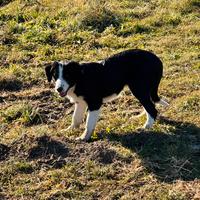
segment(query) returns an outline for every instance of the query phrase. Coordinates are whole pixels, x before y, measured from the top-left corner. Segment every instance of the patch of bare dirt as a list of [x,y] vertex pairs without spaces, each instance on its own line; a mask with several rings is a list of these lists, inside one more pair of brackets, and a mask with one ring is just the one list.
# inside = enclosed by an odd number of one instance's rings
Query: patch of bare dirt
[[43,137],[39,137],[35,139],[36,144],[29,150],[28,157],[30,159],[35,159],[41,157],[48,157],[53,155],[56,157],[66,157],[68,154],[68,150],[64,143],[63,143],[59,141],[55,140],[48,136],[41,136]]
[[87,162],[91,160],[103,165],[108,164],[115,162],[124,162],[125,160],[119,156],[117,152],[112,149],[112,144],[107,141],[98,141],[90,143],[81,142],[77,142],[72,140],[66,139],[62,139],[62,142],[56,138],[53,138],[49,136],[43,136],[35,139],[35,145],[29,149],[27,158],[37,160],[37,164],[48,167],[60,168],[67,163],[73,163]]
[[[68,156],[69,151],[66,143],[61,142],[59,139],[50,137],[45,135],[40,137],[31,137],[25,134],[23,136],[11,143],[8,147],[10,151],[7,153],[7,157],[17,157],[22,159],[26,159],[30,161],[34,161],[36,163],[36,167],[39,168],[47,167],[50,168],[60,168],[64,165],[66,164],[65,158]],[[3,152],[2,150],[2,155],[4,155],[5,149]],[[1,156],[1,149],[0,151],[0,158]],[[4,146],[6,145],[1,145]]]
[[9,156],[14,156],[22,158],[26,158],[28,154],[27,149],[31,147],[33,145],[35,138],[27,135],[25,134],[23,135],[16,140],[12,142],[9,146],[10,149]]
[[57,120],[63,117],[67,111],[67,110],[72,108],[72,104],[70,103],[68,99],[64,98],[63,99],[55,100],[55,96],[53,96],[53,92],[49,91],[44,91],[39,94],[31,96],[30,98],[33,102],[33,106],[34,105],[38,108],[38,112],[39,112],[43,119],[43,122],[48,123],[53,123]]
[[67,159],[72,162],[81,161],[86,161],[91,160],[99,163],[100,164],[110,164],[116,161],[122,161],[122,160],[115,150],[111,149],[112,145],[110,142],[106,141],[95,141],[97,142],[87,143],[82,142],[78,143],[75,143],[75,145],[70,153],[70,157]]
[[68,149],[66,145],[60,141],[54,139],[48,136],[43,136],[35,139],[35,144],[29,149],[28,153],[28,157],[26,157],[30,160],[34,160],[33,159],[38,161],[37,164],[43,166],[50,166],[56,168],[60,168],[67,163],[66,162],[64,158],[66,158],[68,155]]
[[99,147],[101,148],[97,148],[94,152],[91,159],[97,158],[96,159],[97,161],[103,164],[110,164],[116,159],[118,159],[118,157],[117,153],[113,150],[105,148]]
[[36,168],[59,168],[63,167],[67,163],[84,163],[92,160],[93,161],[98,163],[101,165],[106,165],[114,163],[130,163],[132,160],[132,158],[128,159],[128,160],[121,157],[112,147],[113,146],[112,142],[106,141],[95,141],[90,143],[80,142],[74,141],[67,138],[60,138],[52,137],[45,135],[40,137],[34,138],[36,137],[30,137],[24,134],[22,137],[12,143],[8,148],[10,149],[9,156],[14,156],[18,157],[32,161],[36,164]]

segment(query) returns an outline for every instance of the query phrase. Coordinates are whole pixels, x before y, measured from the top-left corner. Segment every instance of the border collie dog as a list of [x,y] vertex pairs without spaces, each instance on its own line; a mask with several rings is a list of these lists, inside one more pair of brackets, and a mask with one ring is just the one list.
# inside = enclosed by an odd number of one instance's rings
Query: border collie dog
[[78,139],[86,141],[90,139],[92,132],[94,131],[102,104],[116,98],[119,93],[121,92],[125,85],[127,85],[133,94],[140,102],[143,106],[146,112],[147,119],[144,125],[144,128],[151,128],[157,116],[157,111],[155,107],[155,103],[159,103],[166,106],[169,104],[162,99],[160,99],[157,93],[159,84],[162,77],[163,67],[161,60],[154,54],[144,50],[134,49],[132,50],[128,50],[114,55],[100,62],[79,63],[74,61],[64,62],[58,62],[56,61],[49,65],[45,69],[47,78],[50,83],[53,77],[55,80],[55,89],[61,97],[67,96],[71,102],[75,102],[75,109],[73,114],[72,123],[68,129],[78,128],[81,123],[82,123],[86,109],[88,109],[85,131]]

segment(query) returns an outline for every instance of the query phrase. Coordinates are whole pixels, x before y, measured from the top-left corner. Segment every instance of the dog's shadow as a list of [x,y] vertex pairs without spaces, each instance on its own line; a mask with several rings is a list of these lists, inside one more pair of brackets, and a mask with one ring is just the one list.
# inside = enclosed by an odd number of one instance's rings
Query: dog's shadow
[[174,121],[165,118],[161,118],[159,123],[171,125],[172,129],[167,131],[167,133],[159,131],[151,131],[147,132],[145,131],[134,133],[127,133],[123,134],[115,133],[106,134],[109,141],[116,141],[122,144],[122,146],[129,149],[134,152],[139,156],[142,161],[144,166],[148,172],[153,173],[156,177],[162,181],[169,182],[177,180],[192,180],[200,178],[200,128],[190,123],[186,123]]

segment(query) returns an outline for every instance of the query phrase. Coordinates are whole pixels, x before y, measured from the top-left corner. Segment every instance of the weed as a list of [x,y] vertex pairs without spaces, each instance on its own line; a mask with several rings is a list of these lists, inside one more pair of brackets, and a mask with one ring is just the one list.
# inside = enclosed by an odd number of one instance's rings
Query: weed
[[18,13],[16,17],[16,22],[19,23],[24,23],[26,21],[27,17],[22,13]]
[[24,26],[18,22],[17,23],[14,19],[13,21],[9,21],[8,27],[9,31],[8,34],[22,34],[25,30]]
[[13,106],[9,107],[4,111],[1,111],[1,116],[3,120],[3,122],[7,123],[11,123],[14,121],[18,121],[25,125],[30,125],[37,124],[42,122],[42,118],[37,109],[31,106],[29,103],[25,102],[21,104],[14,104]]
[[118,32],[119,36],[121,36],[125,37],[130,36],[134,34],[143,34],[151,32],[151,28],[148,25],[142,24],[137,23],[133,25],[132,23],[125,23],[125,24],[121,26],[121,28]]
[[[3,22],[9,21],[13,19],[14,17],[14,16],[9,14],[1,13],[0,16],[0,21]],[[3,23],[2,22],[2,24],[3,24]]]
[[33,29],[26,32],[23,37],[24,37],[25,41],[29,41],[30,40],[37,43],[42,44],[48,44],[52,45],[57,44],[56,38],[54,34],[51,30],[39,30],[36,28],[37,29]]
[[150,23],[152,26],[159,27],[167,25],[170,25],[174,27],[179,25],[181,22],[181,16],[178,14],[169,14],[163,13],[163,15],[156,16],[153,20],[150,21]]
[[23,161],[16,163],[15,168],[17,169],[15,170],[21,173],[29,173],[33,172],[33,168],[31,164],[27,162],[21,162]]
[[47,16],[48,17],[43,18],[40,23],[41,26],[48,29],[53,29],[58,28],[56,24],[56,21],[53,19]]
[[95,29],[99,32],[103,32],[107,27],[111,26],[116,27],[116,28],[120,26],[121,22],[120,16],[119,16],[115,13],[107,8],[106,7],[104,3],[103,5],[101,1],[100,3],[92,5],[84,14],[82,17],[81,22],[81,26],[84,28]]

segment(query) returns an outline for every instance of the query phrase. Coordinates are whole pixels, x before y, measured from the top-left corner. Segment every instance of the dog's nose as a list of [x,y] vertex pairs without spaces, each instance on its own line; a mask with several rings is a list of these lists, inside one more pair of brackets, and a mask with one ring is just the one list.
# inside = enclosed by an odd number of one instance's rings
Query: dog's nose
[[62,92],[63,88],[61,87],[57,88],[58,93],[59,92]]

